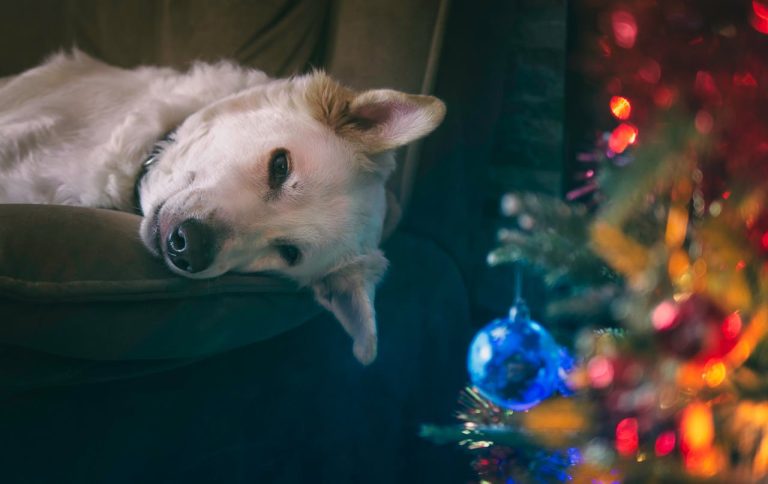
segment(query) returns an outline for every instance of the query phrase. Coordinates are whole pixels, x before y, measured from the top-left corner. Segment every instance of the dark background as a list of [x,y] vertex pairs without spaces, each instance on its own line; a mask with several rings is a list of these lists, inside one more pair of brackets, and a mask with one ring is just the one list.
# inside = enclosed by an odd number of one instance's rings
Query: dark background
[[[574,71],[570,76],[567,49],[569,35],[568,2],[561,0],[525,0],[485,2],[481,9],[475,1],[453,1],[436,87],[436,95],[444,99],[450,108],[446,121],[435,135],[427,139],[412,206],[403,223],[407,230],[424,234],[439,241],[456,260],[471,287],[473,315],[477,325],[505,314],[513,301],[514,289],[512,267],[487,267],[486,254],[496,246],[496,231],[509,223],[499,212],[501,195],[513,191],[531,191],[561,196],[573,186],[566,161],[575,148],[569,143],[574,137],[582,141],[584,128],[569,136],[565,125],[566,113],[576,110],[576,98],[581,85]],[[524,294],[537,318],[548,292],[536,275],[527,272]],[[572,90],[571,105],[566,100],[566,87]]]

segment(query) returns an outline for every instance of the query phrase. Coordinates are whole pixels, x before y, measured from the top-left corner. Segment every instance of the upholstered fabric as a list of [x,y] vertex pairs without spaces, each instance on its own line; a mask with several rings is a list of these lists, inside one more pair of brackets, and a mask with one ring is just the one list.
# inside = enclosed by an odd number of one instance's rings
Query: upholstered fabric
[[32,0],[5,5],[0,20],[0,27],[5,42],[13,41],[16,49],[0,49],[0,67],[2,75],[12,74],[33,66],[54,50],[75,46],[109,63],[123,67],[132,67],[142,64],[169,65],[182,68],[194,60],[213,61],[226,58],[261,69],[273,76],[289,75],[304,70],[311,60],[317,62],[323,47],[322,39],[331,9],[329,0],[274,1],[225,0],[213,2],[206,0],[137,0],[114,2],[95,0]]
[[76,207],[33,205],[0,205],[0,312],[3,316],[0,326],[0,343],[18,345],[60,355],[104,360],[199,357],[268,338],[302,323],[320,311],[308,291],[297,288],[293,283],[269,276],[229,274],[212,280],[195,281],[175,276],[144,248],[138,236],[139,217],[125,213]]

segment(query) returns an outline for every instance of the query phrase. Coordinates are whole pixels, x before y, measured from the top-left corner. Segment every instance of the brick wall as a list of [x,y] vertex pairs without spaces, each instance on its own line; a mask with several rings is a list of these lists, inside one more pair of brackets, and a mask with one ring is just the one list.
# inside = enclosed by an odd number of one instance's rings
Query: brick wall
[[[495,233],[504,222],[499,213],[499,200],[504,193],[511,191],[535,191],[560,196],[564,191],[565,155],[565,97],[567,25],[567,0],[518,0],[512,22],[509,26],[502,112],[495,131],[493,153],[487,175],[485,226],[489,249],[496,246]],[[481,270],[473,298],[479,325],[490,318],[504,316],[514,297],[513,267],[506,265],[494,268],[487,267]],[[534,275],[527,273],[524,282],[524,294],[536,318],[546,302],[547,291],[542,282]]]

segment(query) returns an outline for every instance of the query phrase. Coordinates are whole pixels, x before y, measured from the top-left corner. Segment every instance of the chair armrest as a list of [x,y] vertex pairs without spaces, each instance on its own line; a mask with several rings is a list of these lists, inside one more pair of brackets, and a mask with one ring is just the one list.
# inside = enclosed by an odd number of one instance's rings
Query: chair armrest
[[321,311],[309,293],[280,278],[261,275],[226,275],[212,280],[191,280],[174,275],[142,245],[138,234],[139,216],[114,211],[77,207],[38,205],[0,205],[0,315],[0,343],[20,346],[63,356],[104,360],[194,358],[219,352],[269,338],[299,325]]

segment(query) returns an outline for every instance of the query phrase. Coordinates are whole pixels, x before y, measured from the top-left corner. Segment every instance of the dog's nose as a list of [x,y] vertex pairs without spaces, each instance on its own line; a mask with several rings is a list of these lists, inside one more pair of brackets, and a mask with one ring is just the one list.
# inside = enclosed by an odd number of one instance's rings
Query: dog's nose
[[166,240],[167,255],[174,266],[186,272],[193,273],[199,272],[209,267],[215,256],[215,239],[213,230],[202,222],[194,219],[187,219],[171,230]]

